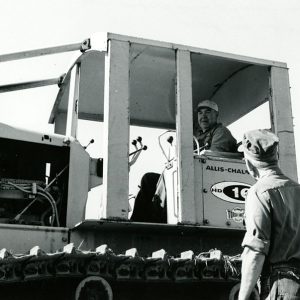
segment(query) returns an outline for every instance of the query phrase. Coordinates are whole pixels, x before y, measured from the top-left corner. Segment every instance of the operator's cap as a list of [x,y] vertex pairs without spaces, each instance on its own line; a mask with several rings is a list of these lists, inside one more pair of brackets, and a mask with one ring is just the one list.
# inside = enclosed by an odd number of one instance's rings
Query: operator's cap
[[197,106],[197,110],[198,112],[200,108],[207,107],[212,109],[218,112],[218,106],[214,101],[210,100],[204,100],[200,102],[199,102]]
[[255,167],[265,167],[273,164],[277,164],[278,158],[277,146],[279,142],[279,138],[275,134],[269,130],[263,129],[257,129],[244,133],[243,139],[242,141],[244,154],[246,159],[250,160]]

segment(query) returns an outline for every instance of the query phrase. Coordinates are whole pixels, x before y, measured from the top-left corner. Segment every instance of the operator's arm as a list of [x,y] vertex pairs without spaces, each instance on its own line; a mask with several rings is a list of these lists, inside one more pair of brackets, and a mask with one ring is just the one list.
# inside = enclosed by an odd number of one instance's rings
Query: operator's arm
[[242,265],[242,276],[240,289],[239,296],[238,300],[247,300],[251,294],[261,273],[265,258],[265,255],[259,252],[253,250],[247,247],[245,247],[242,256],[243,260]]

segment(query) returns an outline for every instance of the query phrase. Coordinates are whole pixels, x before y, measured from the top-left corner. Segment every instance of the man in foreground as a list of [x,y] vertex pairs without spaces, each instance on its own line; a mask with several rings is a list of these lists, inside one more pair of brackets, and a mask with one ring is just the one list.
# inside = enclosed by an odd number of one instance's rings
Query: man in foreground
[[[257,181],[249,190],[247,195],[245,208],[246,228],[247,230],[242,245],[244,249],[242,256],[242,277],[239,295],[239,300],[244,300],[249,299],[251,293],[255,286],[264,266],[264,273],[270,277],[270,289],[268,299],[295,300],[300,299],[300,219],[299,215],[300,211],[300,186],[295,182],[284,175],[278,166],[278,156],[277,147],[279,140],[277,136],[268,130],[253,130],[244,134],[243,140],[244,154],[247,167],[249,172]],[[262,294],[260,299],[265,299]]]
[[[213,151],[228,152],[237,152],[237,144],[236,140],[228,129],[218,122],[219,111],[218,106],[214,101],[208,100],[204,100],[197,105],[197,118],[199,127],[195,134],[201,150],[208,149]],[[142,177],[140,190],[136,198],[133,212],[131,217],[131,221],[142,222],[146,222],[167,223],[166,207],[166,190],[164,182],[163,175],[155,173],[147,173]]]

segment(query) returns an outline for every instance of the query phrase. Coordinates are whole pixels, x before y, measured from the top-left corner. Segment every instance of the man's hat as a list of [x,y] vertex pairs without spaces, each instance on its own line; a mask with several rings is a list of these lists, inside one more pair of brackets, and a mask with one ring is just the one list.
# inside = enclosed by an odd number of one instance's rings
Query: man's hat
[[269,130],[263,129],[257,129],[259,130],[254,130],[246,132],[243,137],[242,141],[244,154],[246,159],[250,160],[254,166],[259,167],[265,167],[273,164],[277,164],[278,159],[277,146],[279,142],[279,138],[275,134]]
[[218,112],[218,105],[213,101],[209,100],[206,100],[199,102],[197,106],[197,110],[198,112],[200,108],[207,107],[212,109]]

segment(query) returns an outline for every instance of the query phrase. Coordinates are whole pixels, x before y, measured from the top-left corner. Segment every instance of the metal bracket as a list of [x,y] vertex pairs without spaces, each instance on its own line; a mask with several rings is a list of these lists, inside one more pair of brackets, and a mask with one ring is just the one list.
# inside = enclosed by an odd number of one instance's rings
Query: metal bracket
[[91,44],[90,39],[86,39],[82,42],[80,50],[82,52],[84,52],[90,49],[91,48]]

